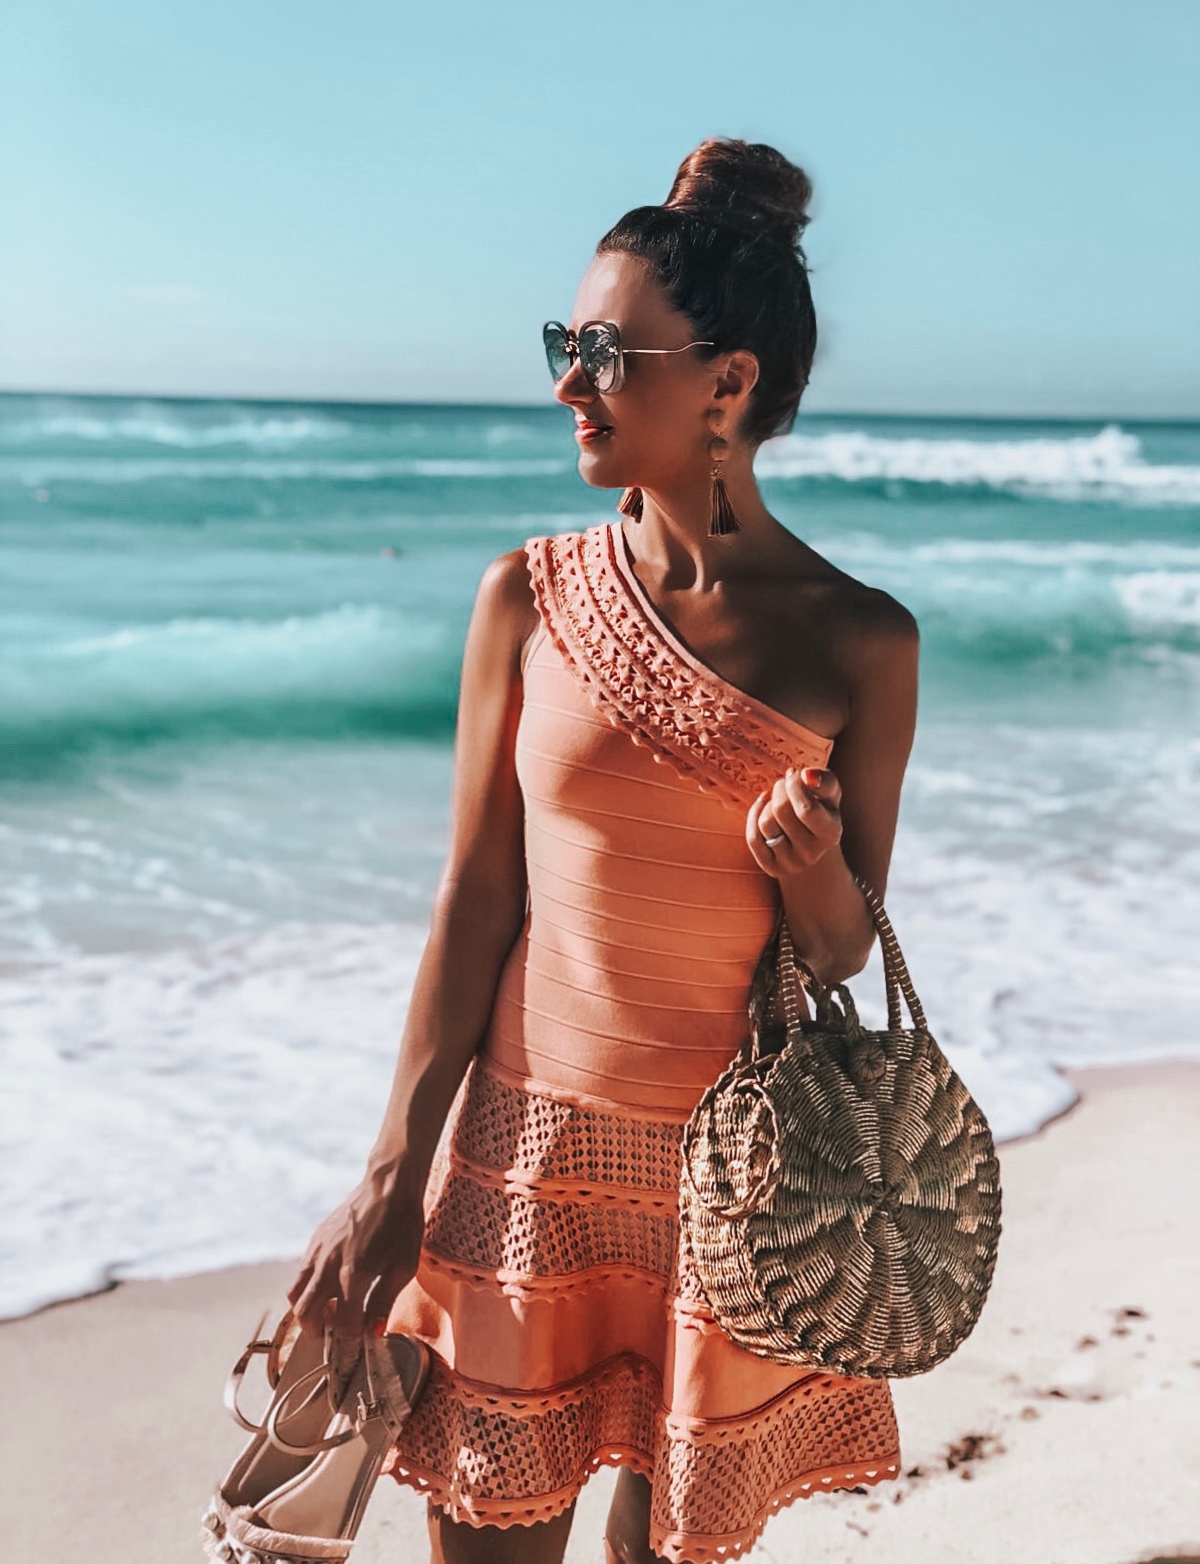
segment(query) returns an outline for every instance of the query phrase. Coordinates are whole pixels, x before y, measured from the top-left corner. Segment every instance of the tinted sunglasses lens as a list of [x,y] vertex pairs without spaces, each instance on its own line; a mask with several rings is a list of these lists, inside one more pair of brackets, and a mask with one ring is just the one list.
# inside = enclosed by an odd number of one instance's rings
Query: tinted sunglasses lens
[[568,371],[571,365],[571,356],[565,331],[558,323],[548,323],[543,329],[543,341],[549,368],[555,382],[561,379]]
[[590,326],[580,334],[579,343],[580,361],[585,374],[594,387],[601,392],[611,389],[616,378],[620,349],[619,340],[614,330],[606,325]]

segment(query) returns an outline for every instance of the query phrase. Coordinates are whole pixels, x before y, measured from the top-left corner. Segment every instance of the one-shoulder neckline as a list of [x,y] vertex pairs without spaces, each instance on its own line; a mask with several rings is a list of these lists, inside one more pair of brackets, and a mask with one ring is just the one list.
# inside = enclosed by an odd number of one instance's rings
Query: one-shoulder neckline
[[802,735],[829,753],[834,745],[834,738],[819,733],[735,685],[702,660],[684,643],[660,614],[635,572],[621,522],[600,523],[607,536],[608,554],[620,578],[645,618],[676,655],[697,673],[716,682],[759,714]]

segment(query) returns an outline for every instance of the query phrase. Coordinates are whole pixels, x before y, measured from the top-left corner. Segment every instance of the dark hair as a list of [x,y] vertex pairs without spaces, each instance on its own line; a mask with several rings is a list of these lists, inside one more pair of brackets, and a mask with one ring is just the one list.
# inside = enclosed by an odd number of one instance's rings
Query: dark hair
[[739,432],[753,446],[791,428],[809,376],[817,342],[816,319],[800,235],[807,223],[812,186],[807,174],[771,146],[724,138],[708,138],[683,160],[664,205],[638,207],[625,214],[601,239],[595,253],[623,252],[643,259],[674,305],[692,321],[698,336],[715,342],[707,357],[741,347],[755,353],[761,370]]

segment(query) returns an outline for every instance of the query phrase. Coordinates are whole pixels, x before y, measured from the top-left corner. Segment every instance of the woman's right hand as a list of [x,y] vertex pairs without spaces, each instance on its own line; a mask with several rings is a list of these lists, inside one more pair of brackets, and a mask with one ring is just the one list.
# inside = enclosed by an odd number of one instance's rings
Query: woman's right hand
[[416,1273],[424,1224],[423,1201],[413,1193],[383,1192],[374,1181],[367,1177],[321,1222],[312,1235],[296,1278],[286,1293],[301,1329],[320,1337],[331,1307],[348,1307],[352,1313],[360,1311],[374,1281],[381,1280],[371,1293],[368,1326],[385,1319],[398,1293]]

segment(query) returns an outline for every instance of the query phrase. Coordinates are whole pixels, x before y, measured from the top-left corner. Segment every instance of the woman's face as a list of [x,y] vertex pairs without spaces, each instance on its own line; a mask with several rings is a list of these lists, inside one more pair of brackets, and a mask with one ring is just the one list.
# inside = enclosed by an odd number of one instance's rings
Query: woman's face
[[[595,487],[670,488],[708,478],[707,445],[712,436],[707,417],[720,378],[717,364],[705,364],[704,348],[665,356],[632,354],[625,358],[625,380],[619,391],[602,393],[591,387],[576,359],[554,389],[555,398],[575,411],[580,476]],[[673,308],[641,259],[611,251],[595,258],[581,281],[569,326],[574,332],[587,320],[606,320],[617,324],[623,348],[678,349],[702,336],[685,315]],[[602,433],[589,432],[587,424],[605,426]]]

